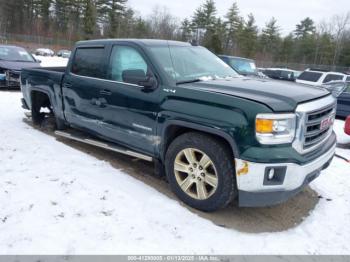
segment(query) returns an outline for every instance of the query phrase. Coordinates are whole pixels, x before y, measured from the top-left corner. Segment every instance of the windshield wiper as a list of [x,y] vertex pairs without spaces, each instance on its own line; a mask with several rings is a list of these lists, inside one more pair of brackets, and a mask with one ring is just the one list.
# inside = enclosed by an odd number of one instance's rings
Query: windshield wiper
[[202,79],[194,79],[190,80],[187,80],[176,82],[177,85],[181,84],[192,83],[203,81]]

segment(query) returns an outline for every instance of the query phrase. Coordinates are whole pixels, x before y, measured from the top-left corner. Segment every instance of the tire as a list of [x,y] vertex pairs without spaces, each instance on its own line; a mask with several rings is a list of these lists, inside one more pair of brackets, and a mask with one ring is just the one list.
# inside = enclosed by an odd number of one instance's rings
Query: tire
[[40,127],[43,131],[50,132],[54,132],[56,129],[56,123],[55,118],[53,114],[49,114],[51,115],[46,115],[42,122],[41,123]]
[[[194,132],[190,132],[177,137],[170,145],[166,153],[165,160],[166,175],[172,190],[183,202],[192,207],[203,211],[210,212],[220,209],[228,205],[234,198],[237,194],[235,172],[233,162],[233,155],[227,145],[212,136],[206,134]],[[192,161],[187,160],[192,157]],[[205,166],[201,166],[204,162]]]

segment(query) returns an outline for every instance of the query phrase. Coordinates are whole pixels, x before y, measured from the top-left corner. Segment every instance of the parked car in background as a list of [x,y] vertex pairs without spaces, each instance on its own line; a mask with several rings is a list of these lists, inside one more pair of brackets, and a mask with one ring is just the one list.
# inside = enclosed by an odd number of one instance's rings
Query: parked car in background
[[346,82],[347,86],[343,92],[337,97],[337,111],[336,115],[339,117],[344,118],[350,115],[350,80],[349,78],[349,82]]
[[256,65],[254,60],[246,58],[240,57],[231,56],[223,55],[219,55],[219,59],[220,58],[227,64],[237,72],[242,75],[247,76],[251,76],[262,77],[262,76],[257,69]]
[[283,68],[268,68],[262,71],[266,76],[267,76],[270,78],[279,80],[294,81],[295,81],[296,77],[296,75],[299,75],[300,73],[299,71],[291,70],[293,69]]
[[24,68],[29,68],[40,67],[40,61],[36,60],[33,56],[22,47],[6,45],[0,45],[0,88],[14,88],[20,86],[19,80],[21,71]]
[[54,56],[54,51],[50,49],[46,48],[40,48],[35,50],[35,55],[40,56]]
[[316,86],[320,86],[323,84],[333,81],[347,81],[347,78],[350,82],[350,76],[348,76],[342,73],[323,70],[317,69],[308,69],[303,72],[300,75],[296,80],[296,82],[303,84],[311,85]]
[[60,57],[65,58],[69,58],[71,54],[71,51],[67,50],[60,50],[57,52],[57,56]]
[[[336,116],[339,117],[344,118],[350,115],[350,76],[342,73],[316,69],[306,69],[296,80],[296,82],[299,83],[312,86],[317,86],[324,87],[334,94],[334,96],[337,97],[337,107]],[[335,90],[332,86],[332,82],[335,86],[338,83],[342,83],[346,86],[340,90]]]
[[345,133],[350,136],[350,114],[346,119],[345,123],[344,130]]

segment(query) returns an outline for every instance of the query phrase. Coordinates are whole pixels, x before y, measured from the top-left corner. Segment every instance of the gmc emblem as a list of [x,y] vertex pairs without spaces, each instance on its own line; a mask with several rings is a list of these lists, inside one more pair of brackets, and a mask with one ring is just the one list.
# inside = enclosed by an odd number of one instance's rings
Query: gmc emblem
[[321,121],[320,126],[320,130],[323,130],[329,128],[332,124],[333,126],[333,117],[334,116],[330,117]]

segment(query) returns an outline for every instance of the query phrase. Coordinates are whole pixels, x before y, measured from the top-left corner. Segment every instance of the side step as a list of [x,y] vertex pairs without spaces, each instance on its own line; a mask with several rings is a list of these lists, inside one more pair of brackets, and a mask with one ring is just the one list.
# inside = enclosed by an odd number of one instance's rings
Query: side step
[[145,155],[119,147],[113,144],[103,141],[96,140],[95,138],[93,139],[85,135],[81,132],[73,130],[71,132],[67,131],[57,131],[59,130],[55,131],[55,135],[73,140],[81,142],[87,144],[95,146],[109,150],[126,155],[131,156],[148,161],[152,162],[153,158],[149,156]]

